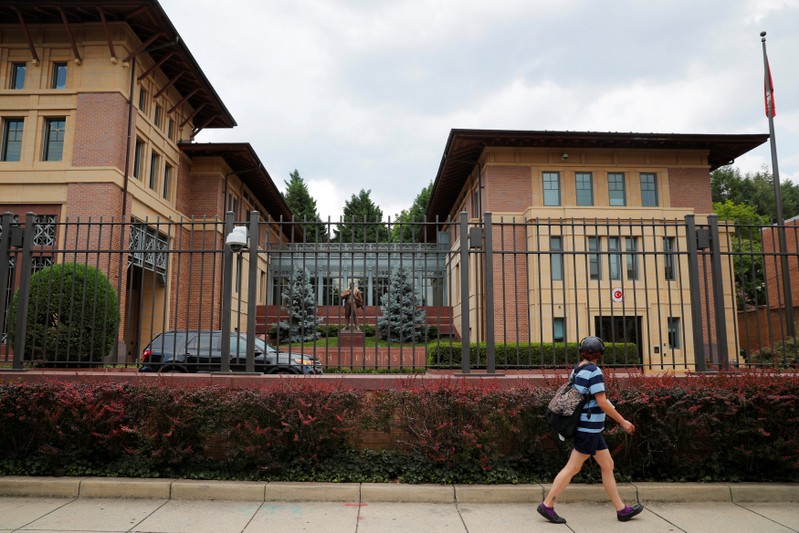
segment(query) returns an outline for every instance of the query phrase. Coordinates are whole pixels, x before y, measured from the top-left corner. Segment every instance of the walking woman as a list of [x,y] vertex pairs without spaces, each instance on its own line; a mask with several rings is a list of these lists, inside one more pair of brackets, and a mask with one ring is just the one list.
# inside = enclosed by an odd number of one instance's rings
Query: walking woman
[[621,415],[606,397],[603,373],[597,364],[605,348],[603,341],[595,336],[588,336],[581,341],[579,347],[581,361],[575,369],[574,387],[582,394],[591,393],[593,397],[584,408],[575,438],[574,448],[567,463],[554,479],[550,491],[537,509],[538,513],[551,522],[565,525],[566,521],[553,510],[556,500],[566,489],[574,476],[579,473],[587,458],[592,457],[600,466],[603,486],[617,512],[617,520],[626,522],[643,511],[644,507],[639,503],[631,507],[624,504],[618,492],[614,472],[614,462],[602,435],[606,415],[616,421],[627,433],[632,434],[635,430],[635,426]]

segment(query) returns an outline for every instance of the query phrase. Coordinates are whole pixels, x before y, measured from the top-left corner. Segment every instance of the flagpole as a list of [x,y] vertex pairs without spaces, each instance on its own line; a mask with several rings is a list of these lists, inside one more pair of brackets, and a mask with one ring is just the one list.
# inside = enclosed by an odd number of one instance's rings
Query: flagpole
[[760,32],[763,53],[766,115],[769,121],[769,133],[775,195],[775,202],[776,220],[780,249],[783,289],[785,298],[786,316],[786,332],[788,337],[795,337],[795,332],[793,313],[793,303],[790,280],[785,229],[781,196],[781,190],[776,145],[774,123],[775,108],[774,93],[769,65],[766,50],[766,31]]

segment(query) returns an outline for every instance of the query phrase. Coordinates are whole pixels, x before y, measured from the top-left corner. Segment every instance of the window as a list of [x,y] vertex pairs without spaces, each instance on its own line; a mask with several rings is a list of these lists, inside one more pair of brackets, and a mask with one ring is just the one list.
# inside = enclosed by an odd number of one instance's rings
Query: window
[[675,239],[674,237],[664,237],[663,243],[664,251],[664,276],[666,280],[672,281],[676,279],[675,265],[674,261]]
[[608,237],[608,245],[609,271],[610,279],[615,280],[621,279],[621,274],[620,270],[621,266],[620,241],[620,237]]
[[544,205],[549,206],[556,206],[560,205],[560,187],[559,172],[543,172]]
[[551,270],[551,274],[552,280],[561,281],[564,279],[563,264],[563,254],[558,252],[563,252],[562,237],[558,236],[552,236],[550,239],[550,251],[552,252],[550,256]]
[[51,88],[56,89],[63,89],[66,87],[67,69],[67,62],[57,62],[53,64],[52,78],[51,83]]
[[601,249],[600,240],[598,237],[588,237],[589,258],[588,256],[589,264],[589,278],[593,280],[597,280],[601,279],[601,267],[599,259],[599,253]]
[[174,120],[170,118],[169,120],[168,118],[168,124],[167,135],[169,139],[174,141]]
[[608,183],[609,205],[612,206],[626,206],[625,183],[625,177],[623,173],[608,173]]
[[565,323],[564,318],[553,318],[553,342],[563,342],[565,338]]
[[42,161],[62,161],[65,130],[65,118],[51,118],[45,120],[45,126],[43,148]]
[[148,95],[147,91],[143,88],[140,89],[139,98],[139,110],[144,113],[146,113],[147,101]]
[[681,345],[680,322],[680,318],[670,317],[668,319],[668,335],[669,349],[675,350],[676,349],[680,349]]
[[653,173],[640,173],[642,207],[654,207],[658,206],[658,201],[656,175]]
[[160,105],[156,104],[155,108],[154,117],[154,122],[156,126],[160,128],[161,127],[162,109]]
[[638,280],[638,237],[626,237],[626,258],[627,280]]
[[170,196],[170,192],[172,173],[172,165],[166,164],[164,169],[164,173],[162,193],[163,198],[169,200]]
[[577,196],[576,198],[578,206],[593,206],[593,192],[592,173],[578,172],[576,175],[576,192]]
[[140,139],[137,138],[135,146],[134,159],[133,176],[141,181],[142,176],[141,174],[142,170],[144,147],[144,142]]
[[5,119],[3,126],[2,151],[0,158],[3,161],[20,161],[22,142],[24,119]]
[[26,63],[13,63],[11,68],[10,85],[10,89],[20,90],[25,88],[24,87],[26,71]]
[[156,153],[152,151],[151,156],[150,166],[149,181],[149,189],[156,190],[157,186],[160,156]]

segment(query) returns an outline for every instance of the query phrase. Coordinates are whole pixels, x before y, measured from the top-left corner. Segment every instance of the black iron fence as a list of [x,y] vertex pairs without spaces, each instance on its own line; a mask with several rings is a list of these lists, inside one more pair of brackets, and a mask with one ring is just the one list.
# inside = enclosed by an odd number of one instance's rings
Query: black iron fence
[[[354,221],[312,226],[301,222],[261,221],[254,211],[246,221],[235,221],[232,212],[223,220],[150,221],[60,220],[53,216],[3,216],[0,231],[0,274],[1,362],[14,367],[131,365],[155,371],[237,370],[253,372],[410,371],[439,369],[491,373],[565,366],[577,359],[576,345],[584,335],[597,334],[606,341],[605,365],[656,371],[702,371],[739,366],[795,366],[797,346],[793,304],[799,288],[799,228],[791,220],[784,227],[736,225],[710,216],[668,220],[530,219],[485,215],[471,221],[464,212],[457,220],[376,224]],[[360,294],[357,307],[348,307],[354,291]]]

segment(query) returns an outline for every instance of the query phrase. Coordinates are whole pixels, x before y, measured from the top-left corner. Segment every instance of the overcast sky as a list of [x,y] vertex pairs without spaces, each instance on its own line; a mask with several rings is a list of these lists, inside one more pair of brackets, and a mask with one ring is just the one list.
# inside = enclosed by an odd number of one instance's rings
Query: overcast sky
[[[249,142],[282,192],[290,172],[297,169],[307,184],[323,219],[338,220],[347,199],[365,188],[387,218],[410,206],[417,194],[435,178],[449,132],[452,128],[724,134],[769,133],[763,100],[763,64],[760,31],[767,31],[767,50],[775,88],[777,149],[781,179],[799,183],[799,0],[602,0],[159,0],[162,6],[239,126],[228,130],[203,130],[196,142]],[[772,167],[768,143],[734,162],[744,173]]]

